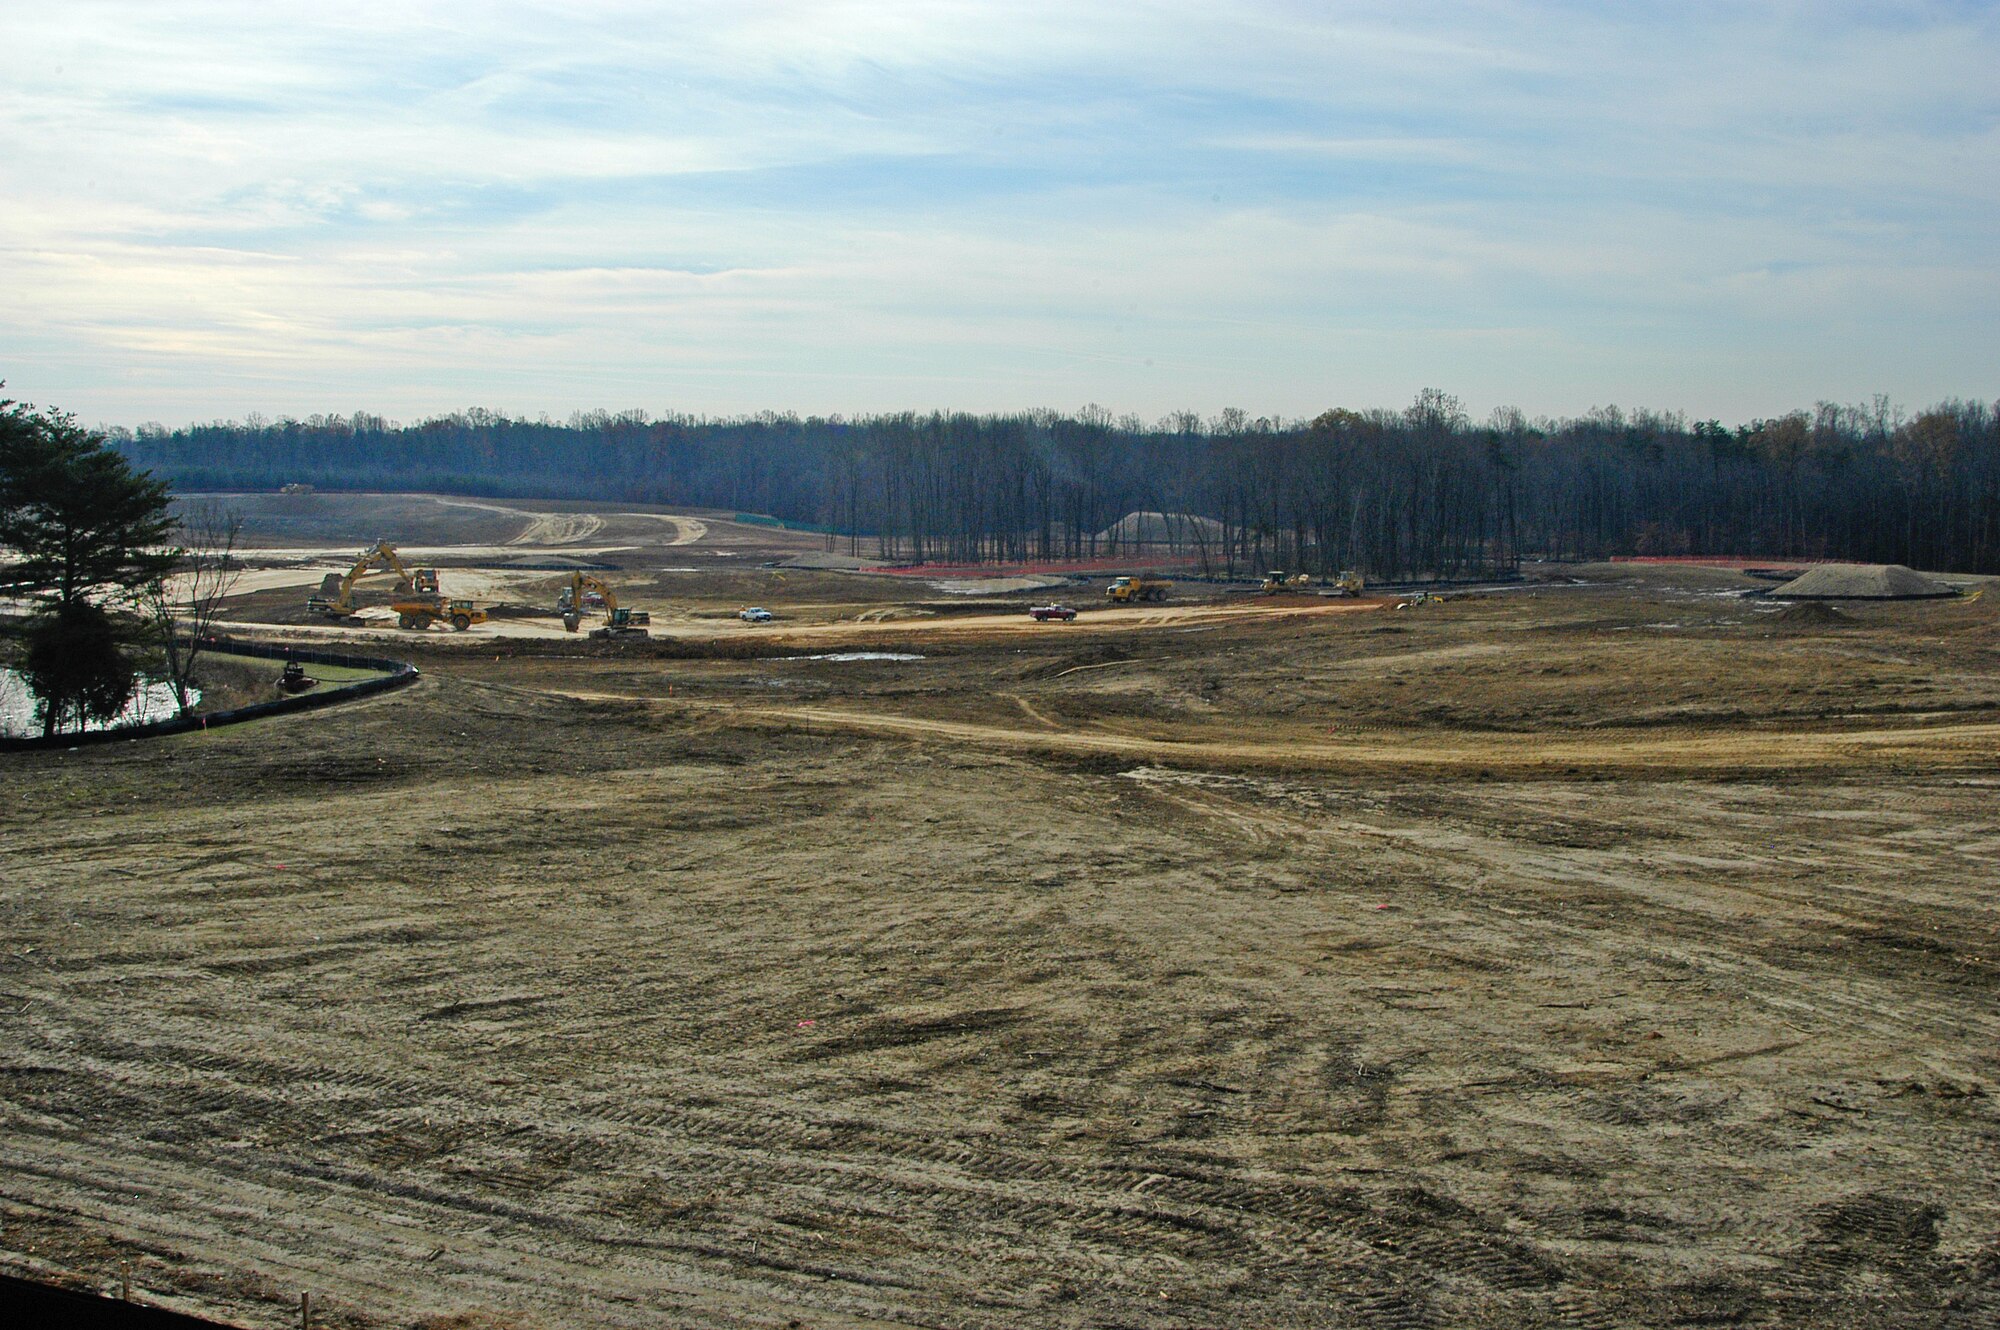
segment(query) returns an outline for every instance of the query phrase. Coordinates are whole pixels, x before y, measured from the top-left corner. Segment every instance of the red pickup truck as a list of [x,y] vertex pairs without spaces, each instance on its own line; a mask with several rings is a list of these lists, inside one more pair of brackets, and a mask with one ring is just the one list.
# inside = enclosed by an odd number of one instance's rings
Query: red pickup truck
[[1032,606],[1029,613],[1036,621],[1045,622],[1050,620],[1073,621],[1077,616],[1078,610],[1058,603]]

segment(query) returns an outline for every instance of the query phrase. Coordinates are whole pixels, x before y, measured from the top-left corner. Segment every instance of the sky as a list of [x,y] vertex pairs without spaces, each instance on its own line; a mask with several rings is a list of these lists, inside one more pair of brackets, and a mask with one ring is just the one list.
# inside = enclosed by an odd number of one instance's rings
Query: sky
[[983,0],[478,3],[15,0],[0,17],[0,375],[7,393],[111,425],[366,411],[404,420],[476,405],[523,416],[600,408],[715,415],[1102,406],[1149,421],[1176,410],[1301,417],[1332,407],[1402,406],[1427,385],[1458,395],[1475,417],[1502,405],[1554,416],[1615,404],[1739,420],[1883,393],[1912,408],[2000,391],[2000,3],[1351,3]]

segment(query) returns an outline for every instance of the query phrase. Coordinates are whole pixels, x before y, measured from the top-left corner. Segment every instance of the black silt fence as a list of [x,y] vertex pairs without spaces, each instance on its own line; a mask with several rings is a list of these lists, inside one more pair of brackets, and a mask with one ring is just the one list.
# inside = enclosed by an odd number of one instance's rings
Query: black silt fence
[[283,648],[216,638],[203,644],[208,652],[265,659],[385,671],[380,676],[228,710],[111,729],[62,734],[46,737],[0,737],[0,751],[74,748],[81,745],[132,740],[214,728],[263,717],[315,709],[397,689],[416,682],[421,673],[409,662],[301,648]]

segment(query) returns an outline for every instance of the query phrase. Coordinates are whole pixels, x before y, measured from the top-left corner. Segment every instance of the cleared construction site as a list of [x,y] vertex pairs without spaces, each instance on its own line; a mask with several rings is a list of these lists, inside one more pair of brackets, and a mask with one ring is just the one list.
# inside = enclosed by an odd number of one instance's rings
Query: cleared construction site
[[[9,755],[0,824],[0,1271],[135,1297],[237,1324],[344,1326],[1985,1326],[2000,1320],[2000,599],[1978,578],[1798,567],[1800,587],[1730,567],[1529,564],[1510,582],[1445,588],[1342,586],[1255,569],[1230,583],[1133,568],[978,575],[875,568],[817,536],[711,514],[391,496],[262,497],[224,620],[232,637],[411,660],[419,682],[363,701],[152,740]],[[358,552],[387,545],[405,567],[350,577]]]

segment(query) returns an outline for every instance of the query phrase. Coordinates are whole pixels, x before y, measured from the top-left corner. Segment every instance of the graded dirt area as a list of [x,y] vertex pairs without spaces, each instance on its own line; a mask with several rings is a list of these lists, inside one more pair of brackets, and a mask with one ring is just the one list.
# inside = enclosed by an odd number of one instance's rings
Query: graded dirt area
[[[620,643],[390,632],[427,675],[417,687],[343,708],[140,744],[8,757],[0,829],[0,1267],[144,1296],[247,1325],[295,1325],[300,1290],[329,1326],[1986,1326],[2000,1320],[2000,598],[1843,607],[1842,619],[1782,618],[1740,573],[1551,567],[1517,588],[1411,608],[1275,602],[1192,588],[1151,621],[1093,609],[1069,626],[939,608],[910,581],[812,573],[764,595],[778,623]],[[756,570],[686,576],[674,622],[722,624]]]

